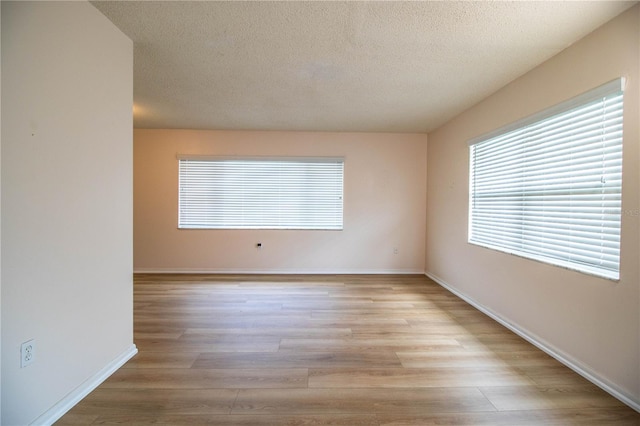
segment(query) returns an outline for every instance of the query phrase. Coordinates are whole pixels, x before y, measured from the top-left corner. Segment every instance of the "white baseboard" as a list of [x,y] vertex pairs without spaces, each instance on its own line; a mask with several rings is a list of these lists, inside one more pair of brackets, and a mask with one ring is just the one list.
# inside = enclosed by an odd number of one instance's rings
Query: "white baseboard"
[[89,378],[79,386],[34,421],[31,425],[51,425],[58,420],[79,402],[136,354],[138,351],[136,346],[133,344],[112,361],[95,374]]
[[589,368],[571,357],[547,342],[545,340],[503,317],[490,309],[480,304],[473,299],[456,289],[440,278],[426,271],[425,275],[444,288],[482,312],[549,355],[583,377],[633,409],[640,412],[640,402],[624,392],[618,389],[616,385],[599,376]]
[[169,268],[165,269],[161,268],[138,268],[133,271],[136,274],[221,274],[244,275],[424,275],[424,270],[420,269],[364,270],[338,270],[334,271],[320,270],[244,270],[222,269],[209,269]]

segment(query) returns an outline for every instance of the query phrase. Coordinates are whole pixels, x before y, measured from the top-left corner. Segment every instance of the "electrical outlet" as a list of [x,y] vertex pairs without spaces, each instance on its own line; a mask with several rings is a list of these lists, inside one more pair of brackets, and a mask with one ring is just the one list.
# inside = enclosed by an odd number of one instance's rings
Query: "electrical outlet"
[[21,344],[21,368],[24,368],[31,364],[35,361],[35,341],[36,340],[32,339],[28,341]]
[[393,248],[393,254],[396,255],[398,254],[398,248]]

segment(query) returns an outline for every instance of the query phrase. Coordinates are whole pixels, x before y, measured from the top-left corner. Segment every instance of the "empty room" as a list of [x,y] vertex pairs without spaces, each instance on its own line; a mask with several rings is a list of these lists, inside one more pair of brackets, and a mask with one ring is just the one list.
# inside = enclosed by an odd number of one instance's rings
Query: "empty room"
[[472,1],[90,1],[1,1],[0,226],[1,425],[182,424],[259,425],[639,425],[640,414],[640,5],[634,1]]

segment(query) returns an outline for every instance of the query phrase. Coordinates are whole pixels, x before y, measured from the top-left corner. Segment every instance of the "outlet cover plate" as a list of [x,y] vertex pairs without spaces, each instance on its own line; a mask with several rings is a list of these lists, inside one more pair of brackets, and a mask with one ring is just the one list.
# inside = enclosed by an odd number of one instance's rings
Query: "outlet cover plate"
[[32,339],[28,341],[23,343],[22,343],[20,352],[21,356],[21,368],[24,368],[31,364],[35,361],[35,341],[36,340]]

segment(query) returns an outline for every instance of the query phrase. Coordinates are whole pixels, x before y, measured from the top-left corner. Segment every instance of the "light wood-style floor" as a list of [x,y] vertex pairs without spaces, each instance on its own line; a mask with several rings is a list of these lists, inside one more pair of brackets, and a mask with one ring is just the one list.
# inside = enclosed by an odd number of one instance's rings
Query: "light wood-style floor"
[[640,415],[450,293],[423,276],[266,276],[136,275],[134,292],[135,341],[140,353],[69,412],[57,424],[84,424],[343,425],[639,425]]

